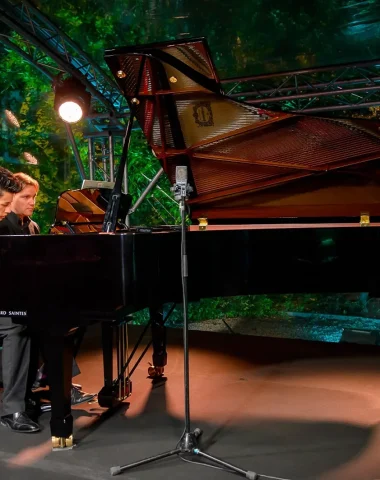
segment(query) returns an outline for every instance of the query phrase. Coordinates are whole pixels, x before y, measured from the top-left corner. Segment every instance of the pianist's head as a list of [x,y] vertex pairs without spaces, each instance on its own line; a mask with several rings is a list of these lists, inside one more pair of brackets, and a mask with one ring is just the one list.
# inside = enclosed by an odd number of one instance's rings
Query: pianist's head
[[4,219],[11,211],[11,205],[15,194],[21,191],[21,185],[19,182],[11,172],[4,168],[0,167],[0,220]]
[[13,174],[21,185],[21,191],[15,194],[13,199],[12,206],[12,211],[17,214],[21,218],[28,217],[32,215],[35,207],[35,203],[37,195],[39,188],[39,183],[34,179],[28,175],[22,172]]

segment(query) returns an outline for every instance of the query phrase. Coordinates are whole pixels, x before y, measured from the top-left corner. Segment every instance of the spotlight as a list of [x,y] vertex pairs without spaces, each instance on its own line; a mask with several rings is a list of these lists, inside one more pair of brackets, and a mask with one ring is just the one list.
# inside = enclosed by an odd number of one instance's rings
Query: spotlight
[[75,123],[77,122],[88,113],[90,106],[91,98],[91,94],[86,91],[86,87],[78,80],[76,78],[70,77],[64,79],[60,76],[58,76],[53,83],[53,87],[55,91],[54,109],[57,111],[62,120],[68,123]]
[[20,128],[20,124],[16,116],[9,110],[5,110],[5,114],[7,119],[9,123],[18,128]]

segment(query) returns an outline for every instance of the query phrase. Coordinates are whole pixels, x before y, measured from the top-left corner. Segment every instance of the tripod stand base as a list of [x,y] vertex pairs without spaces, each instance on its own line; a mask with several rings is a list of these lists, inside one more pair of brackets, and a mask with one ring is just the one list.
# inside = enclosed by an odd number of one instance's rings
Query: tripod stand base
[[244,470],[220,459],[203,452],[197,447],[197,439],[203,432],[197,427],[193,432],[185,432],[180,441],[177,448],[152,457],[148,457],[140,461],[122,466],[117,466],[111,467],[110,472],[111,476],[115,476],[133,468],[175,455],[184,454],[193,454],[202,457],[231,472],[239,474],[250,480],[258,480],[259,477],[257,473],[250,471]]

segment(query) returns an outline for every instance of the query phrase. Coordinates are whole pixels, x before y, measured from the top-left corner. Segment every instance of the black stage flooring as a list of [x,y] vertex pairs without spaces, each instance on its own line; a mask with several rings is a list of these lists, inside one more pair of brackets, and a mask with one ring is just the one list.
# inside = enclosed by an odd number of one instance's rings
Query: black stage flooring
[[[190,331],[190,344],[192,425],[204,430],[200,444],[207,452],[246,469],[270,476],[293,480],[308,479],[335,480],[374,480],[380,478],[380,362],[379,347],[335,344]],[[146,377],[150,354],[145,357],[133,375],[133,394],[123,406],[111,415],[96,404],[75,407],[75,429],[78,446],[70,451],[50,452],[49,414],[41,416],[42,433],[28,436],[11,432],[0,427],[0,477],[7,480],[101,480],[110,478],[109,467],[131,462],[175,448],[183,429],[183,368],[180,330],[170,329],[168,337],[168,365],[165,371],[166,381],[154,383]],[[174,457],[121,474],[119,480],[204,479],[229,479],[237,477],[229,473],[188,463]],[[98,391],[102,383],[99,329],[94,327],[89,332],[79,357],[82,374],[76,379],[88,391]],[[141,328],[130,326],[130,346]]]

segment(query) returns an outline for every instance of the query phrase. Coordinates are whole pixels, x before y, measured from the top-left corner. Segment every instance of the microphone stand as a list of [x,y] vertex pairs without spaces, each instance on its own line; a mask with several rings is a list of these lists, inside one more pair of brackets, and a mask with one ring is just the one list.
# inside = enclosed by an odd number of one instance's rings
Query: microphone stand
[[[233,473],[239,474],[250,480],[258,480],[259,476],[256,472],[244,470],[236,466],[203,452],[198,446],[198,437],[203,433],[198,427],[191,431],[190,401],[189,388],[189,369],[188,322],[188,307],[187,284],[188,270],[186,244],[186,216],[185,212],[187,195],[192,191],[192,187],[188,185],[187,181],[176,183],[172,188],[176,200],[179,200],[180,211],[181,215],[181,270],[183,302],[183,317],[184,321],[183,328],[184,354],[184,388],[185,410],[185,422],[184,431],[175,449],[129,464],[121,466],[115,466],[110,468],[111,475],[115,476],[127,470],[150,463],[175,455],[187,454],[200,456],[216,464],[223,470]],[[208,464],[199,462],[193,462],[202,465],[209,466]]]

